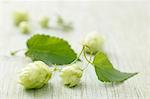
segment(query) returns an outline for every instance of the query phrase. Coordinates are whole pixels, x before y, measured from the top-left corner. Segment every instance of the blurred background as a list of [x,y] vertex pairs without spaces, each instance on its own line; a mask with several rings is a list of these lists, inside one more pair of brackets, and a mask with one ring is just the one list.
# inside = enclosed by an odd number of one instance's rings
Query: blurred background
[[[106,37],[108,42],[110,41],[109,47],[110,45],[111,47],[111,42],[109,38],[111,36],[113,36],[113,40],[117,43],[118,43],[117,46],[124,51],[129,50],[134,46],[135,50],[138,50],[130,53],[133,53],[139,51],[145,47],[148,46],[148,41],[150,37],[149,31],[150,31],[148,27],[150,26],[150,19],[149,17],[150,13],[149,8],[150,10],[149,3],[147,2],[117,2],[119,1],[113,2],[100,2],[96,1],[92,2],[93,1],[85,2],[74,1],[72,2],[66,1],[60,2],[62,1],[52,1],[50,2],[46,1],[44,2],[40,1],[34,2],[36,1],[28,1],[30,2],[22,1],[3,1],[1,4],[1,23],[0,40],[4,42],[2,43],[1,41],[0,46],[0,54],[8,53],[10,49],[11,50],[12,50],[25,47],[25,42],[27,37],[28,37],[35,33],[45,33],[51,35],[55,35],[66,38],[67,39],[72,43],[75,48],[80,44],[84,35],[89,32],[93,31],[97,31],[101,34],[109,37]],[[72,22],[74,29],[68,33],[62,33],[62,31],[55,31],[52,29],[44,29],[40,28],[39,23],[38,24],[40,17],[44,16],[48,16],[50,19],[50,25],[56,22],[54,22],[54,21],[57,15],[59,15],[64,18],[65,21],[69,21]],[[29,22],[31,27],[31,31],[30,35],[25,35],[21,34],[17,27],[13,24],[13,20],[12,16],[15,11],[23,11],[21,10],[28,12],[29,16]],[[125,42],[120,44],[120,43],[117,42]]]

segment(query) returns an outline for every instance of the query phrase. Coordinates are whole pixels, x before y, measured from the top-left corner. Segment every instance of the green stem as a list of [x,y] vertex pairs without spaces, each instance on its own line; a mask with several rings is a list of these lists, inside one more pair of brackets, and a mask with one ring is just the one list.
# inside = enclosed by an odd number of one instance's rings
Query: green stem
[[52,70],[53,72],[58,71],[59,71],[60,73],[61,69],[55,66],[54,66]]
[[80,57],[82,54],[84,50],[84,45],[78,56],[71,64],[75,63]]
[[[86,67],[83,68],[84,71],[87,67],[88,67],[90,63],[88,62]],[[92,54],[90,54],[90,62],[92,58]]]
[[[93,64],[90,59],[89,61],[87,57],[86,58],[86,53],[84,51],[84,57],[88,63],[89,63],[93,65]],[[90,57],[91,57],[91,56],[90,55]]]
[[27,49],[21,49],[14,51],[10,53],[12,56],[15,56],[18,52],[26,50]]

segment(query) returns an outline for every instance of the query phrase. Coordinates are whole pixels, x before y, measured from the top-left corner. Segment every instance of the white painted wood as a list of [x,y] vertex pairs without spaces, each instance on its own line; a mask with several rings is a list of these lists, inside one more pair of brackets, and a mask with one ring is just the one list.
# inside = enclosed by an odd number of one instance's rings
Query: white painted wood
[[[0,99],[149,99],[150,97],[150,67],[149,69],[150,61],[150,21],[150,4],[147,2],[62,2],[4,2],[0,4],[2,9],[0,20],[0,72]],[[12,24],[12,20],[11,16],[14,10],[27,10],[30,14],[30,21],[32,29],[32,33],[44,33],[57,36],[62,37],[69,41],[74,49],[79,52],[81,48],[81,41],[86,34],[91,31],[96,30],[106,37],[105,45],[105,49],[116,68],[120,69],[121,71],[134,72],[139,72],[139,74],[132,78],[121,84],[116,85],[112,84],[104,84],[98,80],[91,65],[85,72],[80,85],[76,87],[71,89],[66,87],[62,85],[58,73],[54,74],[52,79],[47,85],[42,88],[38,90],[24,90],[17,82],[17,73],[30,61],[24,57],[23,53],[21,53],[17,56],[13,57],[9,55],[10,51],[22,48],[25,48],[26,39],[31,36],[26,36],[19,33],[18,29]],[[75,26],[75,30],[71,33],[59,33],[59,31],[45,30],[41,29],[38,24],[38,20],[41,16],[46,15],[50,16],[54,20],[56,14],[60,14],[68,20],[72,20]]]

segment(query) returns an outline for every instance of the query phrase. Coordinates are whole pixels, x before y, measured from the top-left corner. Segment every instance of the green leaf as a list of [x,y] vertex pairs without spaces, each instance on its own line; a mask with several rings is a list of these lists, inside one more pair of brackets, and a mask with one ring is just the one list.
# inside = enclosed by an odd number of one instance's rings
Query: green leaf
[[96,74],[99,80],[103,82],[122,82],[133,76],[137,74],[138,73],[129,73],[121,72],[114,68],[112,64],[109,60],[106,54],[102,52],[98,52],[95,57],[93,62],[95,69]]
[[73,51],[67,41],[64,40],[59,38],[46,35],[44,35],[36,34],[27,41],[27,46],[28,50],[26,51],[25,55],[29,57],[34,61],[40,60],[44,62],[49,65],[53,64],[60,65],[68,64],[74,61],[77,57],[76,53]]

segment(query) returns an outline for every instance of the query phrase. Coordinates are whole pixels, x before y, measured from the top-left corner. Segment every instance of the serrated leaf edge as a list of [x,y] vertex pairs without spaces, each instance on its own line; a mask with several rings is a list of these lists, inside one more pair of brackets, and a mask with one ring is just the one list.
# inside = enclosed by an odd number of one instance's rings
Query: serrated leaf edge
[[[62,38],[54,36],[52,36],[45,34],[37,34],[39,33],[33,35],[26,41],[27,51],[26,50],[25,54],[27,57],[26,53],[28,52],[28,43],[33,37],[38,36],[43,36],[52,38],[64,41],[75,55],[76,55],[76,59],[77,57],[77,53],[73,50],[71,46],[68,42],[69,41],[67,41]],[[61,66],[65,65],[69,65],[67,64],[64,64]],[[53,65],[55,65],[54,63]]]

